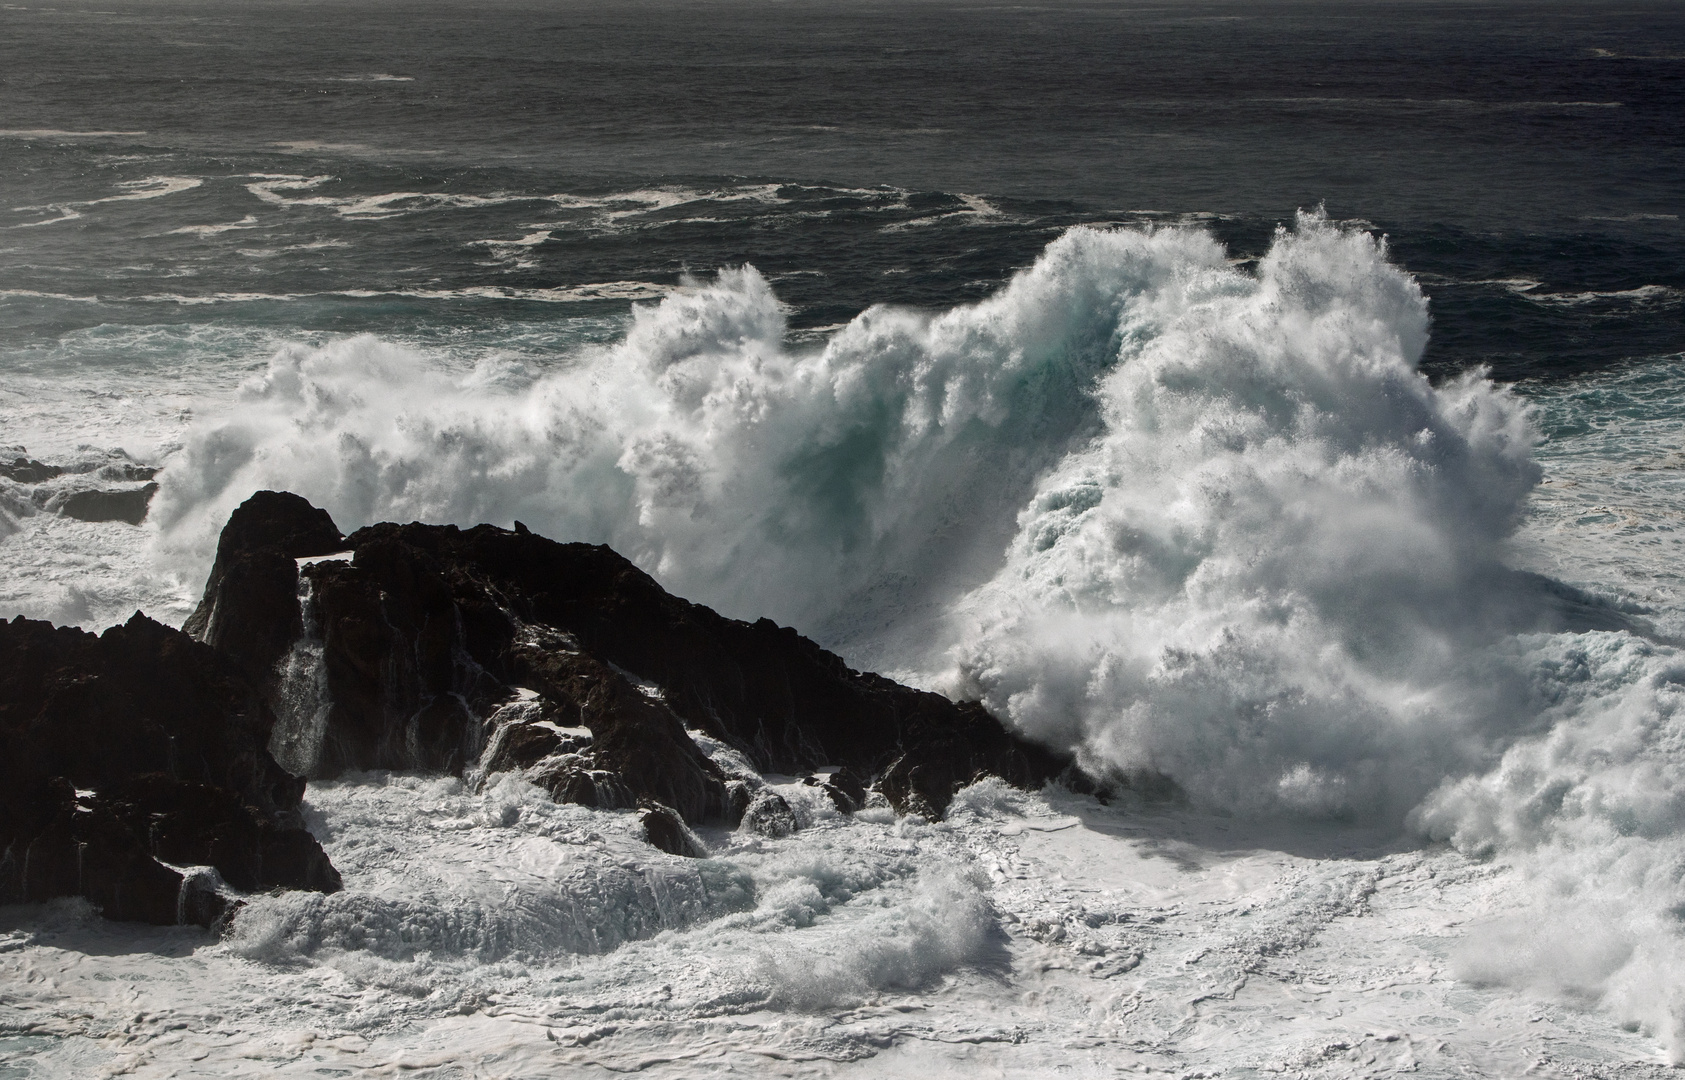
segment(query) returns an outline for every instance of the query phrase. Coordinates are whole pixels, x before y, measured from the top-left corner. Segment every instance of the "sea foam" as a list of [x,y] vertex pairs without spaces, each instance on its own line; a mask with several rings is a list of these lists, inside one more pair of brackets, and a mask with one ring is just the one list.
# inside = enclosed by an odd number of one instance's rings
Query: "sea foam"
[[1429,330],[1425,297],[1373,236],[1304,214],[1251,273],[1232,266],[1208,233],[1193,228],[1070,230],[994,297],[937,314],[873,307],[812,351],[790,350],[776,295],[753,268],[733,269],[638,310],[624,339],[548,372],[490,359],[466,372],[368,336],[282,349],[227,413],[198,425],[168,470],[154,510],[164,549],[188,567],[204,567],[226,513],[256,488],[289,488],[326,507],[346,527],[382,519],[526,524],[551,536],[611,543],[676,591],[739,616],[769,615],[813,634],[858,662],[982,699],[1029,734],[1086,753],[1098,767],[1166,772],[1200,802],[1236,809],[1401,818],[1442,779],[1487,765],[1531,719],[1526,673],[1495,642],[1536,616],[1500,560],[1538,474],[1525,406],[1476,374],[1435,388],[1416,369]]
[[[289,488],[328,508],[344,528],[384,519],[527,524],[549,536],[613,544],[675,591],[738,616],[772,615],[867,665],[983,702],[1028,735],[1077,752],[1092,770],[1124,778],[1160,773],[1197,808],[1258,818],[1366,823],[1514,861],[1531,891],[1508,908],[1538,925],[1604,924],[1609,941],[1577,953],[1507,948],[1503,919],[1470,938],[1466,975],[1598,998],[1679,1048],[1674,955],[1685,853],[1678,652],[1640,619],[1604,613],[1581,633],[1549,583],[1508,567],[1540,471],[1529,405],[1476,372],[1435,385],[1417,369],[1429,331],[1427,299],[1374,235],[1306,213],[1249,269],[1198,228],[1072,229],[988,300],[934,314],[874,306],[812,349],[791,348],[777,296],[754,268],[727,270],[638,309],[619,343],[583,348],[548,370],[494,357],[468,369],[367,336],[281,349],[224,413],[198,422],[166,470],[154,508],[159,554],[189,576],[205,572],[220,523],[253,489]],[[958,875],[920,885],[939,919],[900,910],[895,937],[957,964],[987,956],[986,913]],[[820,1001],[814,969],[846,999],[885,985],[869,948],[850,958],[766,956],[762,975],[792,1007]]]

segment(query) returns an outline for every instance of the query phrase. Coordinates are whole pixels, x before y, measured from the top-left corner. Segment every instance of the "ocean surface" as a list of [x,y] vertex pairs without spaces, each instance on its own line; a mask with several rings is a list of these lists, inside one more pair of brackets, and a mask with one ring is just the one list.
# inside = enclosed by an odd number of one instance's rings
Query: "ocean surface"
[[[99,629],[139,609],[178,625],[196,604],[226,514],[255,489],[296,490],[350,529],[383,519],[496,524],[615,546],[675,592],[738,617],[772,616],[865,667],[964,698],[1102,771],[1169,775],[1174,799],[1114,802],[979,783],[937,824],[876,810],[845,818],[787,785],[806,827],[786,840],[707,832],[712,859],[678,860],[643,845],[629,816],[557,804],[526,783],[369,773],[310,787],[310,825],[347,881],[343,894],[253,897],[228,936],[103,922],[78,903],[0,908],[0,1077],[129,1076],[1098,1076],[1659,1075],[1685,1058],[1685,14],[1676,3],[1236,3],[398,2],[101,2],[0,5],[0,449],[81,470],[39,485],[0,480],[0,612]],[[74,489],[139,485],[132,464],[162,469],[146,523],[84,523],[51,512]]]

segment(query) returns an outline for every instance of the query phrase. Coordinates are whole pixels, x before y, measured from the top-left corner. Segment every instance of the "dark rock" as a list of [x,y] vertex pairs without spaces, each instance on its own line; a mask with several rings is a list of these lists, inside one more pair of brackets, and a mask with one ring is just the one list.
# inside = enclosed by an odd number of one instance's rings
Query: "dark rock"
[[59,466],[46,464],[19,454],[8,461],[0,461],[0,477],[4,477],[18,483],[29,484],[41,483],[55,478],[63,474],[66,470]]
[[[827,792],[839,806],[859,807],[872,783],[897,807],[939,817],[957,789],[987,774],[1033,788],[1071,767],[1070,759],[1014,737],[982,709],[856,671],[789,628],[731,620],[666,593],[647,575],[606,547],[557,543],[531,533],[497,528],[380,524],[340,539],[326,515],[293,496],[261,492],[237,511],[224,532],[206,594],[188,628],[227,654],[265,690],[285,728],[294,714],[279,672],[290,651],[306,648],[319,665],[324,728],[313,760],[288,763],[316,777],[369,767],[459,772],[476,764],[487,742],[486,724],[521,687],[535,692],[565,727],[588,727],[591,745],[567,750],[535,731],[506,733],[480,769],[532,768],[561,753],[537,778],[561,798],[601,806],[659,802],[691,822],[736,822],[749,807],[686,732],[696,728],[737,749],[761,770],[803,775],[823,766],[838,767]],[[353,559],[316,562],[298,571],[294,559],[341,549],[354,550]]]
[[844,768],[834,772],[826,779],[822,781],[810,777],[810,781],[819,785],[838,811],[845,813],[852,813],[865,805],[867,798],[867,791],[864,783],[852,770]]
[[358,544],[364,536],[396,534],[440,547],[486,576],[517,621],[562,629],[582,650],[660,687],[667,707],[683,722],[742,750],[759,769],[800,775],[824,765],[845,766],[866,777],[894,776],[881,790],[899,808],[916,792],[927,812],[943,813],[954,791],[983,775],[997,775],[1019,786],[1035,787],[1071,768],[1071,759],[1011,735],[979,705],[958,705],[939,695],[907,688],[880,676],[851,671],[842,660],[791,630],[764,620],[748,625],[667,594],[647,575],[606,547],[559,543],[482,526],[463,532],[416,525],[385,525],[355,533],[347,542]]
[[46,507],[65,516],[89,522],[121,521],[133,525],[140,525],[147,516],[150,501],[159,488],[157,483],[148,483],[141,487],[111,491],[93,490],[80,490],[66,493],[50,500]]
[[203,897],[184,903],[184,874],[168,864],[208,866],[237,889],[302,888],[333,892],[340,878],[299,818],[304,782],[281,769],[266,749],[274,719],[260,695],[229,661],[180,632],[138,615],[98,636],[21,618],[0,625],[0,903],[84,895],[111,917],[172,924],[186,913],[196,922],[219,905]]
[[216,558],[200,603],[181,629],[235,660],[245,674],[273,698],[276,666],[302,632],[297,559],[332,554],[344,549],[343,537],[327,512],[290,493],[258,492],[233,512],[221,533]]
[[742,821],[754,797],[754,791],[748,783],[742,780],[731,780],[727,784],[728,823],[734,826]]
[[644,807],[640,814],[640,819],[647,841],[653,846],[670,854],[691,858],[702,858],[707,856],[706,849],[699,839],[685,825],[682,819],[670,808],[658,805]]
[[604,810],[630,809],[638,804],[638,797],[619,775],[611,771],[591,768],[584,762],[562,762],[547,770],[540,771],[535,779],[559,802],[576,804]]
[[763,789],[755,795],[743,815],[741,828],[772,838],[784,838],[798,831],[799,823],[794,812],[785,799],[775,792]]
[[689,822],[723,822],[729,817],[725,777],[686,733],[682,723],[663,702],[651,699],[610,668],[587,655],[539,648],[532,645],[513,644],[507,657],[512,673],[526,685],[579,717],[593,734],[588,756],[596,768],[613,772],[639,797],[675,808]]
[[1060,764],[1046,751],[1009,734],[979,703],[948,704],[943,708],[919,708],[906,719],[900,755],[882,771],[876,787],[897,809],[919,813],[934,820],[944,814],[954,792],[983,776],[996,776],[1017,787],[1033,788],[1070,768]]
[[567,752],[578,752],[571,748],[565,751],[562,736],[550,728],[528,723],[515,723],[503,728],[494,746],[490,748],[484,762],[485,773],[489,774],[529,768],[549,757]]

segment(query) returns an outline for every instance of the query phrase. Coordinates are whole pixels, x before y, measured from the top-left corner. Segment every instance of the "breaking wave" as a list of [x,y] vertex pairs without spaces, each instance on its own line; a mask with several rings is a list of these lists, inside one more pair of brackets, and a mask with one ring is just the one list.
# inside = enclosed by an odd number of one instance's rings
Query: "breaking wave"
[[[937,313],[874,306],[814,348],[792,347],[777,296],[754,268],[728,270],[637,309],[618,344],[584,347],[546,368],[496,357],[468,366],[366,336],[280,350],[224,414],[200,422],[166,469],[152,516],[161,553],[190,576],[205,573],[221,521],[254,489],[289,488],[328,508],[343,528],[383,519],[527,524],[546,535],[612,544],[677,592],[739,616],[768,615],[801,628],[860,664],[982,701],[1021,730],[1119,777],[1162,773],[1195,805],[1225,813],[1372,822],[1518,862],[1538,890],[1468,939],[1465,977],[1538,986],[1604,1001],[1685,1049],[1675,957],[1685,872],[1685,666],[1641,618],[1505,564],[1540,473],[1529,406],[1477,372],[1435,386],[1417,369],[1431,327],[1425,295],[1372,234],[1307,213],[1248,269],[1199,228],[1071,229],[990,299]],[[934,973],[989,955],[988,914],[965,881],[933,875],[885,934],[900,945],[762,957],[761,983],[794,1008],[865,994],[908,965],[901,946],[929,951]],[[352,913],[275,910],[255,951],[323,948],[298,926],[428,927],[441,947],[497,953],[503,921],[439,924],[428,910],[378,905]],[[1607,930],[1578,953],[1516,946],[1516,934],[1594,922]],[[634,939],[675,923],[639,899]]]
[[[620,343],[581,351],[547,371],[493,358],[466,370],[368,336],[281,350],[226,414],[201,424],[168,468],[154,512],[165,552],[202,574],[221,520],[254,489],[283,486],[326,506],[344,527],[384,519],[527,524],[551,536],[611,543],[676,591],[743,617],[770,613],[867,664],[983,701],[1028,734],[1081,752],[1097,769],[1168,774],[1198,804],[1235,811],[1399,822],[1446,782],[1419,816],[1423,828],[1477,845],[1508,834],[1463,781],[1488,773],[1519,740],[1549,732],[1564,670],[1553,631],[1576,629],[1558,588],[1504,568],[1505,546],[1540,475],[1525,403],[1476,373],[1434,387],[1417,368],[1430,328],[1425,296],[1373,235],[1304,213],[1251,271],[1231,265],[1219,243],[1197,228],[1070,230],[992,298],[936,314],[874,306],[811,351],[787,347],[784,315],[766,279],[747,266],[639,308]],[[1637,649],[1619,615],[1589,620]]]

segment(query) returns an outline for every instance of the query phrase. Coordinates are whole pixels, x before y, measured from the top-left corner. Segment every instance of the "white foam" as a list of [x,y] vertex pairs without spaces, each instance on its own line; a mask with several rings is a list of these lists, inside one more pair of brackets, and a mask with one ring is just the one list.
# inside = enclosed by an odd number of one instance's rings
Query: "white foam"
[[134,130],[97,130],[79,131],[55,129],[0,129],[0,137],[29,138],[97,138],[145,135],[146,131]]
[[872,667],[888,663],[917,678],[978,694],[1025,730],[1126,768],[1159,767],[1216,806],[1401,816],[1448,773],[1471,770],[1524,719],[1501,701],[1507,661],[1473,645],[1507,616],[1499,552],[1538,476],[1523,406],[1475,377],[1434,389],[1414,368],[1427,334],[1425,300],[1372,237],[1307,216],[1252,273],[1232,267],[1208,235],[1193,229],[1071,231],[994,298],[933,317],[877,307],[808,352],[787,352],[778,301],[758,273],[737,270],[638,311],[625,342],[530,382],[477,384],[418,354],[367,338],[283,351],[230,412],[201,426],[167,476],[156,510],[167,541],[202,566],[225,514],[254,488],[286,486],[327,507],[337,520],[525,521],[547,535],[611,543],[685,596],[808,629]]
[[203,236],[216,235],[231,231],[238,231],[257,228],[259,224],[255,216],[247,215],[240,220],[236,222],[203,225],[183,226],[169,231],[171,235],[198,235]]
[[[1547,1046],[1555,1068],[1642,1073],[1662,1056],[1654,1035],[1478,982],[1491,976],[1454,952],[1463,922],[1493,915],[1519,874],[1451,851],[1386,853],[1345,831],[1275,833],[1189,813],[1122,812],[1054,792],[1030,796],[991,781],[961,794],[951,823],[828,818],[785,840],[710,835],[721,856],[703,861],[666,857],[636,839],[635,816],[556,806],[508,781],[477,798],[452,781],[373,775],[311,787],[310,817],[347,881],[343,894],[249,898],[223,944],[192,929],[103,924],[80,902],[7,910],[0,918],[1,1023],[47,1037],[7,1043],[8,1052],[45,1074],[72,1074],[92,1063],[145,1075],[262,1070],[286,1076],[437,1069],[540,1075],[635,1072],[663,1078],[729,1071],[780,1076],[1110,1075],[1122,1071],[1348,1074],[1375,1070],[1521,1075]],[[710,873],[726,884],[715,907],[679,908],[687,885]],[[609,949],[568,929],[589,925],[601,935],[636,925],[659,930]],[[1012,827],[1072,821],[1054,832]]]
[[324,562],[341,562],[350,561],[355,553],[351,551],[344,551],[325,555],[306,557],[302,557],[295,560],[296,564],[300,568]]
[[[1202,922],[1170,874],[1126,895],[1187,905],[1187,950],[1217,957],[1171,989],[1247,1001],[1247,973],[1360,915],[1386,873],[1403,873],[1385,944],[1430,994],[1454,946],[1468,979],[1494,985],[1495,1014],[1514,1021],[1529,993],[1579,995],[1649,1038],[1680,1047],[1676,909],[1685,854],[1679,720],[1677,528],[1685,503],[1669,453],[1685,394],[1674,364],[1523,398],[1472,375],[1433,387],[1416,369],[1428,328],[1425,299],[1374,237],[1309,215],[1248,269],[1197,228],[1071,230],[994,297],[936,315],[875,307],[811,348],[789,348],[778,298],[755,270],[732,270],[636,310],[624,341],[578,349],[547,370],[488,360],[476,366],[370,337],[283,346],[233,400],[203,410],[167,467],[154,509],[162,558],[178,580],[201,580],[226,514],[255,488],[287,487],[328,508],[343,529],[378,520],[523,522],[558,539],[610,542],[679,593],[742,616],[768,615],[843,648],[852,662],[983,699],[1026,733],[1079,750],[1095,769],[1165,771],[1197,808],[1266,824],[1275,854],[1362,826],[1396,839],[1407,827],[1455,846],[1367,867],[1341,864],[1335,839],[1301,863],[1267,857],[1232,872],[1278,874],[1247,910],[1295,912],[1272,922],[1234,911]],[[878,927],[901,943],[885,949],[782,941],[762,964],[694,984],[738,1004],[834,1009],[898,989],[881,975],[927,950],[967,971],[992,962],[970,887],[981,870],[998,909],[1035,873],[992,853],[1007,841],[1093,855],[1058,864],[1125,890],[1074,809],[987,823],[995,796],[965,806],[964,845],[916,888],[884,847],[850,873],[895,884],[907,907]],[[344,918],[423,927],[452,955],[479,950],[509,923],[347,900],[279,916],[283,943]],[[1611,611],[1646,621],[1654,632],[1520,633],[1552,608],[1511,566],[1594,584]],[[1609,927],[1581,951],[1508,947],[1527,922]],[[790,904],[696,922],[736,932],[820,910],[806,885],[789,885]],[[814,835],[841,828],[821,795],[795,781],[780,786]],[[1164,843],[1164,865],[1214,866],[1215,832],[1198,844]],[[622,950],[669,973],[658,919]],[[921,826],[873,812],[854,825],[922,838]],[[1324,1051],[1275,1045],[1270,1061],[1297,1069]],[[1171,1031],[1182,1021],[1144,989],[1138,1007]],[[1080,933],[1041,910],[1029,940]],[[1115,974],[1129,962],[1120,936],[1093,960]],[[1360,949],[1350,943],[1332,964],[1357,984]],[[1369,1014],[1351,993],[1354,1011],[1402,1024],[1403,998]],[[1427,881],[1439,871],[1463,875],[1447,900]],[[698,949],[764,955],[725,935]],[[800,974],[814,969],[843,991],[828,999]],[[1459,904],[1480,913],[1482,929],[1464,941]],[[1618,418],[1578,434],[1558,416]],[[1559,435],[1537,449],[1536,417]],[[710,746],[728,772],[748,765]]]

